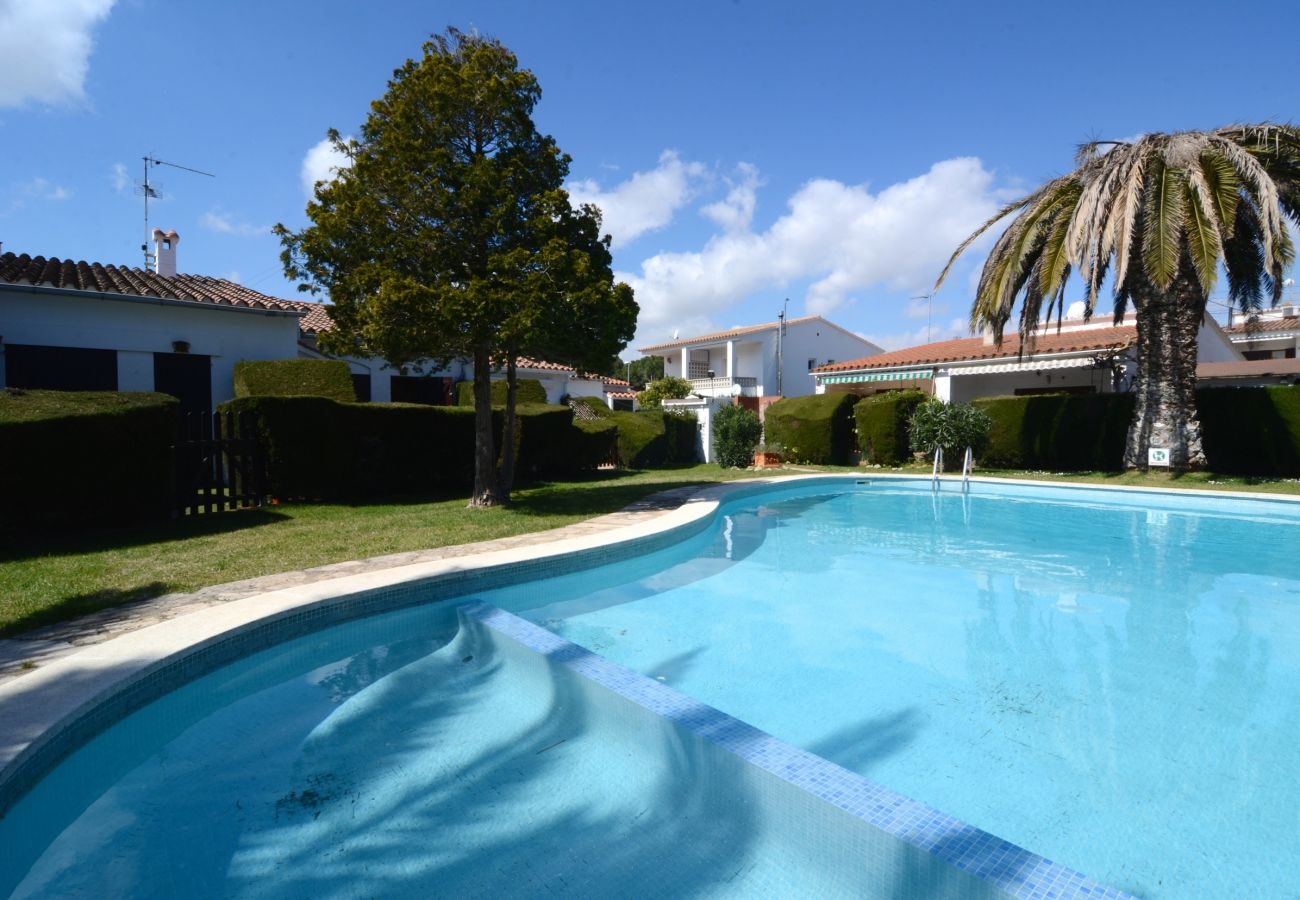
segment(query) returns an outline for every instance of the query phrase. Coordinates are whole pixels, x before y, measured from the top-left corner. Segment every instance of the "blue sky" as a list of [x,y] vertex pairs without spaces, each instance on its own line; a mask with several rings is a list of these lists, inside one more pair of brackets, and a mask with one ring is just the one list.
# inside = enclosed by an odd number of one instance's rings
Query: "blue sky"
[[[148,0],[0,0],[0,241],[6,251],[132,265],[141,263],[142,202],[135,193],[144,154],[214,173],[213,179],[161,167],[152,171],[165,199],[152,205],[151,224],[178,230],[180,270],[228,277],[275,296],[299,296],[283,277],[271,224],[304,224],[304,168],[321,175],[329,160],[317,148],[327,128],[353,133],[396,66],[418,52],[426,35],[452,25],[497,36],[537,75],[544,93],[534,118],[572,157],[570,193],[603,206],[618,272],[635,287],[642,307],[637,343],[773,319],[788,296],[791,316],[817,312],[890,348],[925,340],[928,289],[954,246],[1000,202],[1070,167],[1077,142],[1249,120],[1295,119],[1297,95],[1289,48],[1300,25],[1300,5],[1267,2],[1047,4],[756,2],[429,2],[195,3]],[[933,339],[962,334],[979,254],[974,252],[933,301]],[[1162,50],[1142,50],[1159,33]]]

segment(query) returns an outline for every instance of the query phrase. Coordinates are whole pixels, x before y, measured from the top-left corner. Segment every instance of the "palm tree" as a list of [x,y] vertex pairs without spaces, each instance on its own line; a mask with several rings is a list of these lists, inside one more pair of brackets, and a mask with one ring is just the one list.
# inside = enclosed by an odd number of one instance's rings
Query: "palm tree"
[[1300,216],[1300,127],[1267,123],[1199,131],[1148,134],[1132,141],[1096,141],[1080,146],[1074,171],[1051,181],[1003,208],[957,248],[935,285],[941,285],[958,256],[981,234],[1008,215],[1017,214],[994,245],[983,268],[971,314],[972,330],[991,328],[997,343],[1018,300],[1022,335],[1030,341],[1041,321],[1060,320],[1068,277],[1076,271],[1086,285],[1085,317],[1090,317],[1106,274],[1113,274],[1116,323],[1131,304],[1135,311],[1137,332],[1136,408],[1123,459],[1127,468],[1146,468],[1149,447],[1167,447],[1174,469],[1205,467],[1194,395],[1198,332],[1221,265],[1226,273],[1230,300],[1245,312],[1257,312],[1266,296],[1275,305],[1281,296],[1284,269],[1292,263],[1294,252],[1285,219]]

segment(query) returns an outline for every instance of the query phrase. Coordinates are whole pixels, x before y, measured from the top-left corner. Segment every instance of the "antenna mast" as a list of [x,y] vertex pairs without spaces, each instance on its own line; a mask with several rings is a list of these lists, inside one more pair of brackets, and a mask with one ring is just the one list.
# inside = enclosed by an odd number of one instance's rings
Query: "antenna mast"
[[143,157],[144,177],[139,189],[144,199],[144,242],[141,247],[144,257],[144,268],[149,271],[156,271],[156,255],[149,250],[150,233],[149,224],[149,198],[161,199],[162,195],[158,191],[150,182],[149,175],[151,166],[158,166],[162,165],[210,177],[216,177],[210,173],[181,165],[157,159],[147,155]]

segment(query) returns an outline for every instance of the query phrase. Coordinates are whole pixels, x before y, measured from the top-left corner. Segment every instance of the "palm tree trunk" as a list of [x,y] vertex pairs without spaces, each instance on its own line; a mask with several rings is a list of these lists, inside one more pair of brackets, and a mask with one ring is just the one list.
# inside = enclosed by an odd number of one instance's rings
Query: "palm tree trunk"
[[489,507],[498,505],[500,501],[496,476],[496,461],[493,444],[490,356],[486,345],[479,345],[474,352],[475,455],[474,488],[469,504],[472,507]]
[[1150,448],[1163,448],[1169,451],[1170,468],[1179,471],[1203,469],[1206,465],[1195,398],[1198,333],[1204,316],[1205,297],[1194,275],[1185,269],[1165,292],[1152,290],[1141,297],[1134,296],[1137,324],[1137,370],[1135,382],[1136,404],[1134,418],[1128,434],[1124,462],[1126,468],[1147,470]]

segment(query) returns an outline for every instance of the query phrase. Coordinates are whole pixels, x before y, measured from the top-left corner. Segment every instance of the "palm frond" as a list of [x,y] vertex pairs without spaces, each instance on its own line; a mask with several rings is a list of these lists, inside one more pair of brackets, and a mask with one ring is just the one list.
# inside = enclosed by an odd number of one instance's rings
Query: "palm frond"
[[1184,199],[1186,209],[1185,224],[1186,245],[1203,292],[1208,296],[1212,292],[1217,276],[1218,263],[1221,253],[1220,231],[1214,202],[1210,195],[1210,188],[1199,166],[1195,164],[1184,171],[1186,195]]
[[1163,158],[1157,157],[1151,161],[1150,172],[1144,199],[1145,231],[1143,237],[1142,256],[1147,279],[1160,290],[1168,289],[1177,275],[1185,211],[1183,200],[1184,194],[1179,173],[1164,162]]

